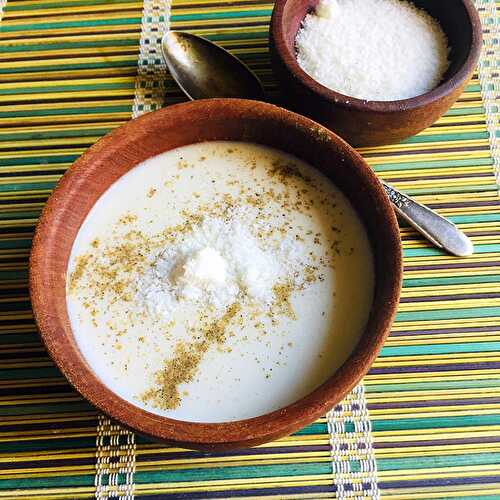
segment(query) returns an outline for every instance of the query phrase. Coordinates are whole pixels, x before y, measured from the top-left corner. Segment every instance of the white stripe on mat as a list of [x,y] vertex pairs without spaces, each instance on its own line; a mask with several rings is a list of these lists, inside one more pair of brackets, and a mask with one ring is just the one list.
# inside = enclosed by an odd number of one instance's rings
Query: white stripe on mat
[[135,470],[135,455],[136,449],[134,433],[126,430],[103,415],[99,415],[96,442],[95,498],[101,500],[115,498],[130,500],[134,499],[134,482],[133,478]]
[[[170,16],[170,2],[163,0],[144,0],[142,16],[142,26],[140,42],[140,49],[135,87],[135,94],[132,114],[133,118],[147,112],[153,111],[162,107],[164,102],[166,71],[161,52],[161,38],[168,28]],[[96,444],[95,498],[101,500],[117,498],[124,500],[134,500],[134,480],[136,448],[134,434],[111,421],[107,417],[100,415],[98,421]]]
[[359,384],[342,402],[334,407],[327,415],[328,428],[330,436],[333,479],[336,487],[336,498],[353,500],[364,499],[380,499],[377,478],[377,468],[374,453],[370,422],[363,385]]
[[475,5],[479,12],[483,29],[483,50],[481,56],[479,67],[479,75],[484,108],[485,108],[490,141],[490,149],[493,161],[497,182],[500,186],[500,151],[498,141],[497,133],[499,129],[500,117],[500,79],[499,75],[500,61],[500,53],[498,46],[500,35],[499,24],[500,20],[497,15],[497,6],[495,0],[475,0]]
[[7,0],[0,0],[0,21],[2,20],[4,12],[5,6],[6,8]]

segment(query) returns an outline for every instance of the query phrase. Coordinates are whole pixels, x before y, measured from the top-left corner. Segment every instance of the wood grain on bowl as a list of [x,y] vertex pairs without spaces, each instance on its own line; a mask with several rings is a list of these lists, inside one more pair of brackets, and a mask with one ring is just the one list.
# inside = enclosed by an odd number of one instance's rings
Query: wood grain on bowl
[[[185,103],[147,114],[124,125],[99,141],[73,165],[63,177],[46,205],[36,230],[30,262],[30,291],[35,319],[48,352],[72,385],[91,403],[114,419],[137,432],[155,439],[195,449],[229,449],[260,444],[292,433],[323,415],[355,385],[369,369],[388,335],[398,305],[402,272],[401,248],[398,225],[393,210],[377,178],[361,157],[341,139],[323,127],[308,119],[272,105],[250,101],[231,99],[219,99]],[[185,422],[155,415],[126,402],[111,391],[95,376],[78,349],[70,326],[66,305],[66,269],[73,242],[85,217],[99,198],[117,179],[147,158],[180,146],[211,140],[228,140],[249,141],[271,146],[295,155],[322,171],[343,191],[356,209],[368,232],[374,256],[376,285],[374,300],[368,324],[356,349],[342,367],[323,384],[307,396],[280,410],[252,419],[216,424]]]
[[451,64],[440,85],[428,93],[413,98],[397,101],[367,101],[350,97],[331,90],[316,81],[302,70],[296,60],[295,38],[304,17],[315,8],[318,0],[277,0],[274,7],[270,28],[271,53],[274,70],[279,82],[284,106],[310,117],[334,131],[354,146],[374,146],[398,142],[421,131],[431,125],[451,107],[460,96],[475,70],[482,46],[482,28],[476,9],[470,0],[413,0],[416,6],[425,10],[440,23],[447,37],[451,51],[449,57]]

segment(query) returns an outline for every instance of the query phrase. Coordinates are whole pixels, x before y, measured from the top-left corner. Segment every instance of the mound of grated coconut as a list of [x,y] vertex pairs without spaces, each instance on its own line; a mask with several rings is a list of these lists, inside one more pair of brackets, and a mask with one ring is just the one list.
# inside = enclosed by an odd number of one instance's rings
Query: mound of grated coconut
[[403,0],[320,0],[315,12],[307,15],[296,38],[297,61],[303,70],[324,86],[348,96],[366,100],[388,101],[406,99],[426,93],[436,87],[440,82],[449,65],[447,39],[438,22],[424,11],[417,8],[411,3]]
[[280,242],[266,241],[265,247],[253,233],[256,228],[266,229],[265,224],[260,224],[244,210],[236,210],[228,217],[222,218],[210,216],[204,217],[202,221],[180,236],[179,240],[165,248],[154,264],[139,280],[138,287],[139,295],[152,313],[168,320],[181,301],[212,308],[217,312],[222,312],[236,301],[241,301],[244,295],[251,303],[264,308],[269,307],[275,299],[275,286],[288,283],[293,289],[305,284],[304,267],[309,265],[308,256],[301,244],[288,236],[282,237]]

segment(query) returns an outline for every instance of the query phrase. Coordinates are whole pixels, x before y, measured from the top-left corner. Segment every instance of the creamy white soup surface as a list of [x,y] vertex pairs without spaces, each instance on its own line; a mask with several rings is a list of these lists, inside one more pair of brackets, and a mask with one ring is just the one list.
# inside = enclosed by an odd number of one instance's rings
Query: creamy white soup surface
[[93,371],[112,391],[133,404],[156,414],[189,421],[208,422],[232,421],[262,415],[296,401],[324,382],[348,358],[366,325],[373,297],[374,273],[370,245],[364,228],[348,200],[328,179],[303,161],[277,150],[251,143],[233,142],[207,142],[178,148],[147,160],[124,175],[103,194],[87,216],[74,242],[67,271],[67,303],[71,325],[79,347]]

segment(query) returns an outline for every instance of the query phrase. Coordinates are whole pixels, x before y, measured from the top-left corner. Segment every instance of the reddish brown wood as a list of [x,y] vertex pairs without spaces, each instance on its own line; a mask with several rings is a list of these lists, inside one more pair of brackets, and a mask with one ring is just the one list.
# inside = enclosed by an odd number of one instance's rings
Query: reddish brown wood
[[[392,208],[376,176],[357,152],[330,131],[306,118],[269,104],[233,99],[217,99],[180,104],[148,114],[129,122],[103,138],[85,153],[62,178],[45,207],[36,230],[30,261],[30,292],[36,322],[49,354],[72,385],[88,400],[105,413],[131,429],[155,439],[197,449],[227,449],[255,445],[290,434],[324,414],[356,384],[369,369],[389,332],[399,300],[402,271],[401,249],[398,225]],[[348,361],[321,386],[306,397],[289,406],[269,414],[248,420],[219,424],[191,423],[164,418],[142,410],[121,399],[100,382],[78,350],[71,329],[66,308],[65,280],[67,264],[73,242],[84,219],[99,197],[122,175],[147,158],[179,146],[210,140],[245,140],[273,146],[302,158],[326,174],[350,199],[368,230],[373,248],[376,271],[376,292],[369,323],[358,345]]]
[[431,125],[451,107],[461,94],[472,75],[478,60],[482,44],[482,29],[477,11],[470,0],[413,0],[417,6],[426,10],[439,21],[448,38],[451,49],[450,56],[451,64],[441,84],[435,89],[423,95],[401,101],[367,101],[346,96],[325,87],[306,74],[297,63],[295,52],[295,38],[300,25],[306,14],[314,9],[318,0],[276,0],[270,28],[271,51],[274,69],[281,86],[281,93],[287,107],[312,118],[328,127],[355,146],[374,146],[393,143],[415,134]]

